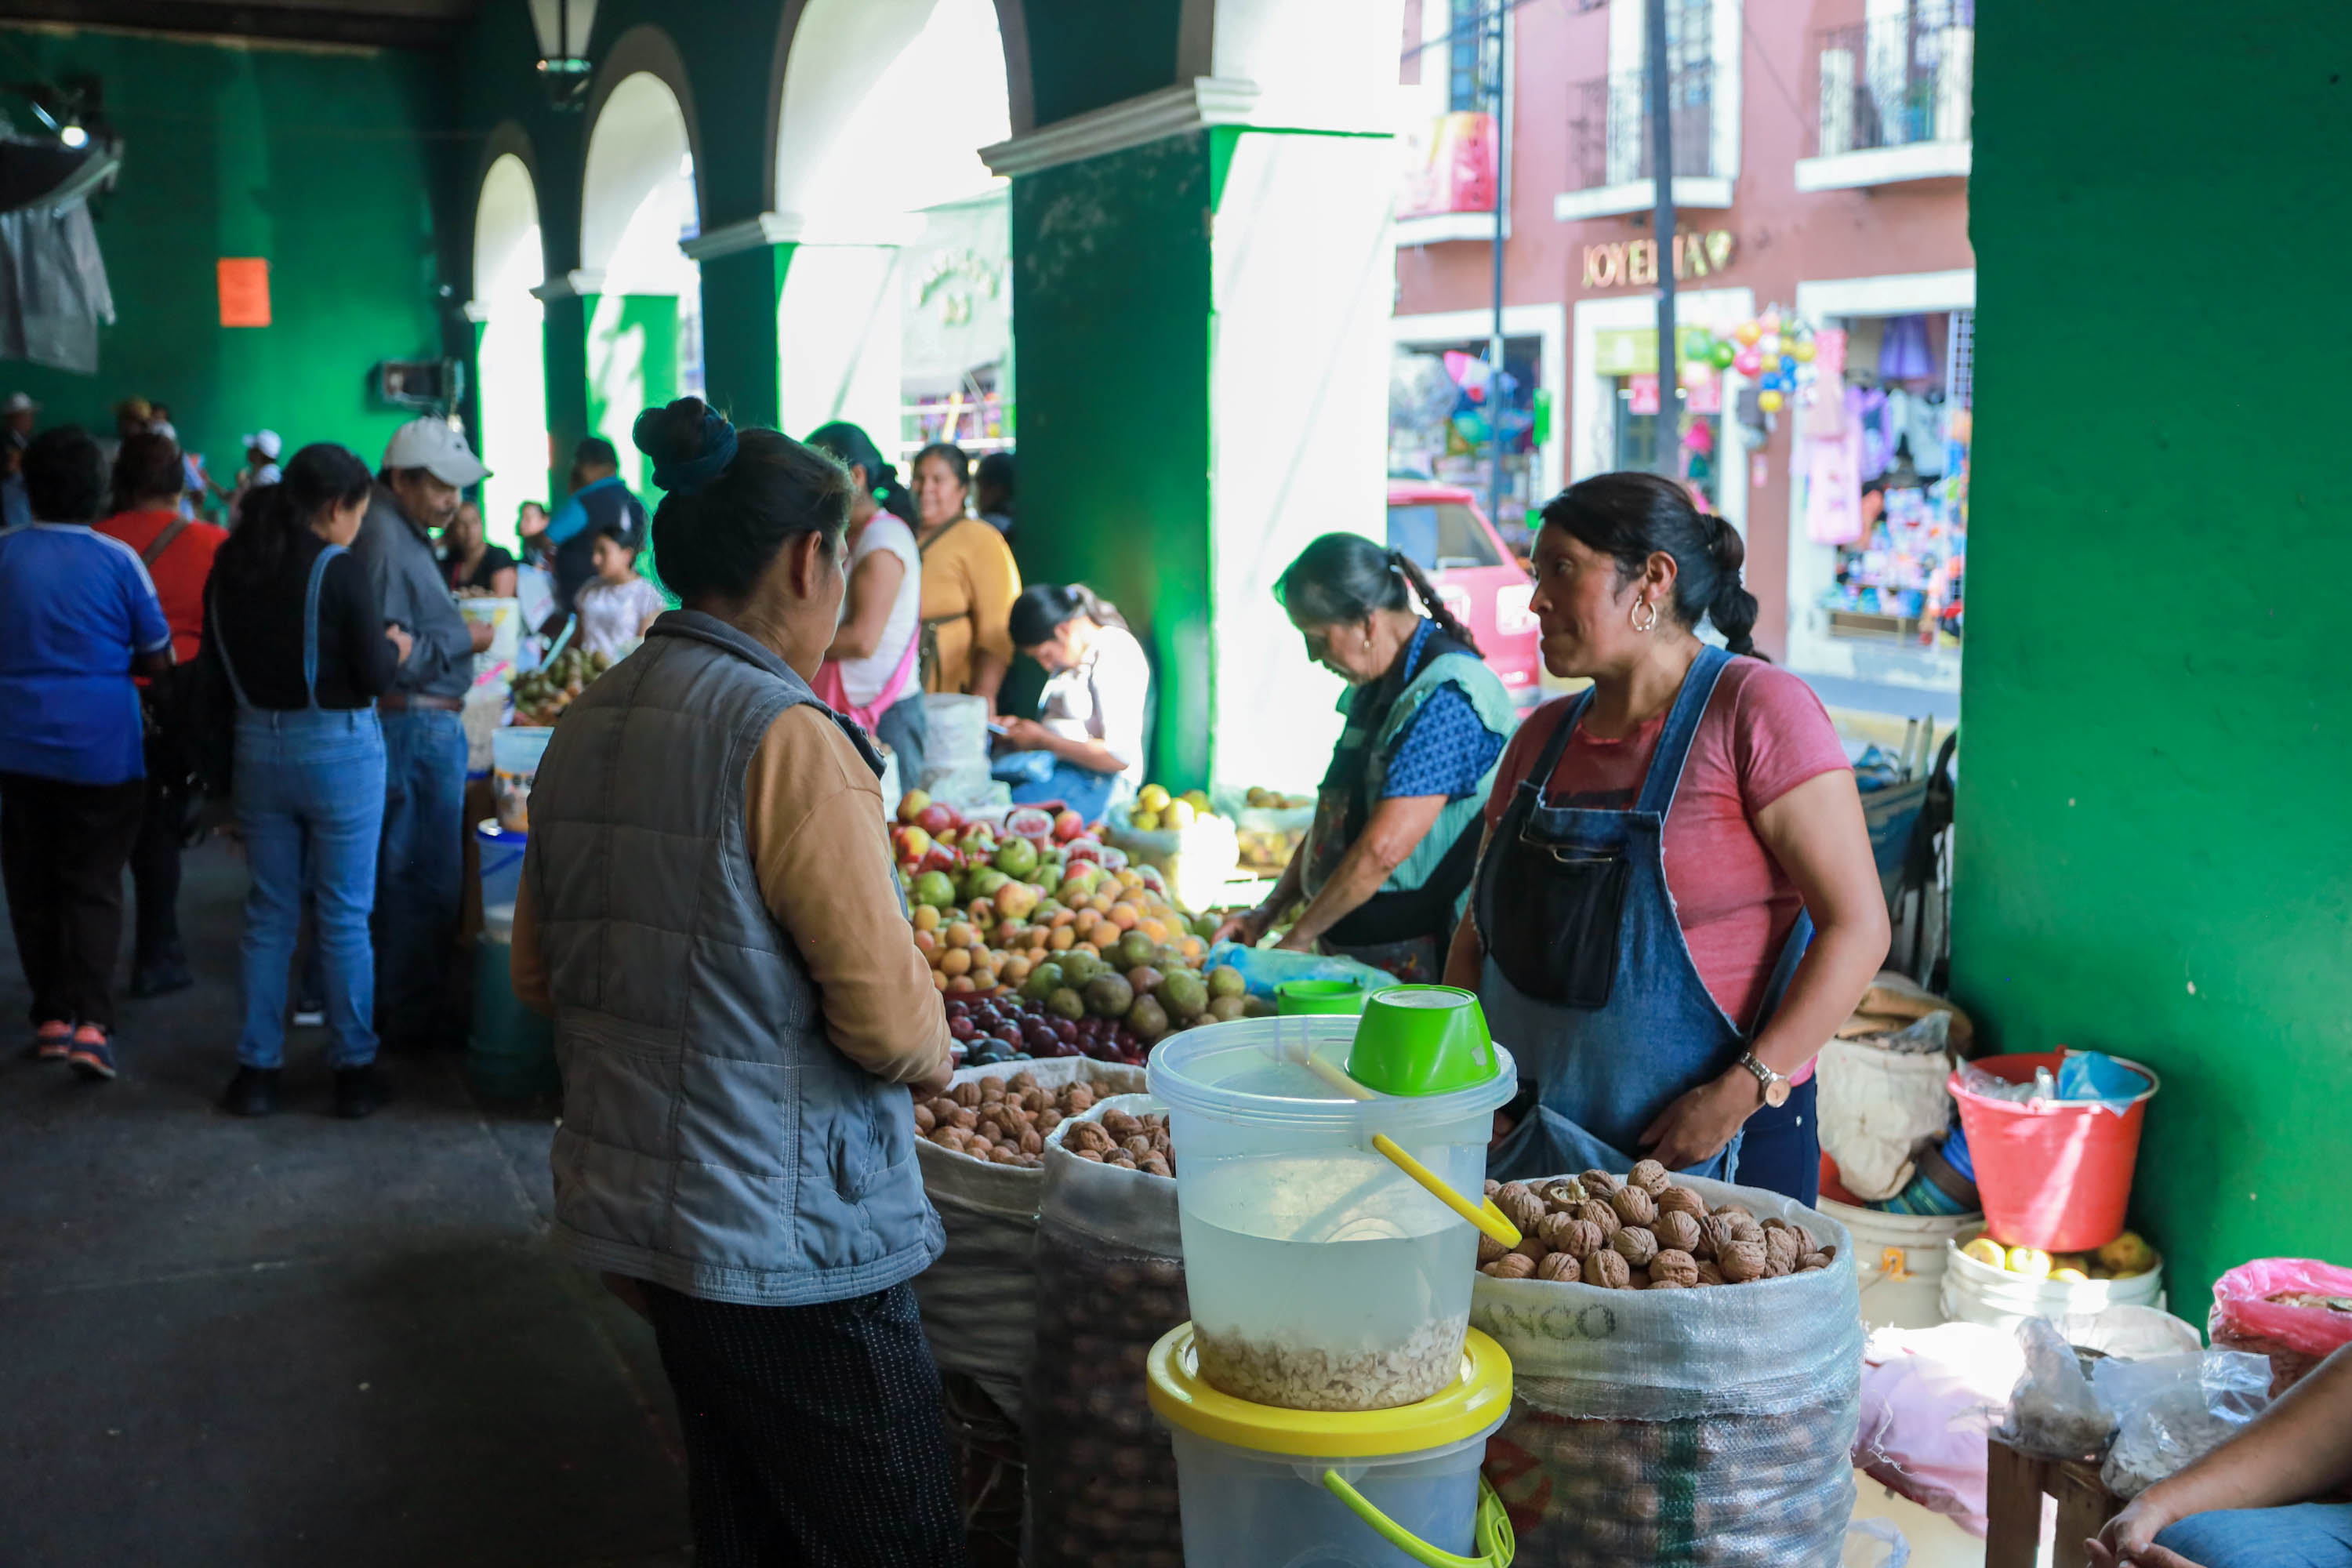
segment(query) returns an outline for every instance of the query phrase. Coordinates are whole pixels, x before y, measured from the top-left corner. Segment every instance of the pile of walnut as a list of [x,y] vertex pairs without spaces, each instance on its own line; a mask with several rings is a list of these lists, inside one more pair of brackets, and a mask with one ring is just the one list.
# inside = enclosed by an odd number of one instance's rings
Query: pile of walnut
[[989,1163],[1031,1168],[1042,1166],[1043,1138],[1065,1120],[1091,1109],[1097,1098],[1091,1085],[1075,1081],[1055,1089],[1041,1087],[1033,1074],[1023,1070],[1008,1079],[992,1076],[956,1084],[944,1095],[917,1101],[913,1113],[917,1133],[940,1147]]
[[1155,1112],[1136,1116],[1115,1108],[1105,1110],[1099,1120],[1076,1121],[1063,1136],[1063,1148],[1078,1158],[1165,1177],[1173,1176],[1173,1154],[1165,1115]]
[[1710,1208],[1696,1191],[1675,1184],[1658,1161],[1643,1160],[1622,1180],[1600,1170],[1542,1184],[1486,1182],[1486,1194],[1523,1234],[1522,1244],[1509,1251],[1482,1234],[1479,1240],[1479,1272],[1498,1279],[1531,1279],[1623,1289],[1675,1289],[1740,1284],[1826,1268],[1835,1258],[1835,1247],[1819,1244],[1810,1233],[1778,1217],[1761,1219],[1737,1204]]

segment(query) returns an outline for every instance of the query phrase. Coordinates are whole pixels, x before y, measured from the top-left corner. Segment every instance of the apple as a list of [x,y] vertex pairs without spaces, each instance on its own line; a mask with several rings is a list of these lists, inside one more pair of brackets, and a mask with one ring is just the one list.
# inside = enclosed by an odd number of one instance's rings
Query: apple
[[925,792],[919,789],[906,792],[898,805],[897,816],[899,823],[912,825],[919,823],[922,814],[931,804],[931,797]]
[[918,868],[919,872],[938,872],[944,873],[953,870],[957,864],[955,853],[950,849],[935,843],[925,854]]
[[920,863],[931,847],[933,841],[929,835],[919,826],[902,826],[895,830],[893,836],[894,849],[898,859],[908,864]]
[[961,826],[961,819],[952,808],[940,802],[931,801],[926,804],[914,818],[915,825],[920,826],[936,837]]
[[1084,817],[1075,810],[1064,809],[1054,818],[1053,837],[1057,843],[1066,843],[1084,833],[1086,826]]

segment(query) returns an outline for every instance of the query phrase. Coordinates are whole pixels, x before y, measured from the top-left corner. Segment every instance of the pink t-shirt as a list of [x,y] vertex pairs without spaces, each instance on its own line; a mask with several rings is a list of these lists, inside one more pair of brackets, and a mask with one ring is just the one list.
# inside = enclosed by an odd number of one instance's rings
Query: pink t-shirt
[[[1851,765],[1819,698],[1799,676],[1758,659],[1737,658],[1724,670],[1702,717],[1663,834],[1665,880],[1699,975],[1718,1005],[1746,1031],[1769,982],[1774,961],[1801,907],[1801,896],[1754,831],[1756,816],[1790,791],[1816,776]],[[1623,811],[1634,806],[1666,715],[1661,714],[1624,738],[1600,739],[1580,725],[1554,773],[1546,801],[1552,805]],[[1546,702],[1521,725],[1504,753],[1486,814],[1491,828],[1576,699]]]

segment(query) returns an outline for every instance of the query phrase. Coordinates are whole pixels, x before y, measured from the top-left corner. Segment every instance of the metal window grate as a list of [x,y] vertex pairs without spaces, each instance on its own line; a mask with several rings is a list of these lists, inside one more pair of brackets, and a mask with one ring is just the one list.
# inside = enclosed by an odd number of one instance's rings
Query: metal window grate
[[1953,409],[1972,408],[1973,352],[1973,309],[1956,310],[1950,313],[1947,383],[1947,407]]

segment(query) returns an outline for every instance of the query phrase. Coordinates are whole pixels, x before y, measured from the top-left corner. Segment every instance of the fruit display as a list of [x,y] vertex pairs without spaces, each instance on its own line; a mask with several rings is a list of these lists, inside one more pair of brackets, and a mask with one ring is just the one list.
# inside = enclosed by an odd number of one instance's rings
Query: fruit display
[[2127,1231],[2093,1253],[2053,1254],[2035,1248],[2005,1247],[1989,1236],[1978,1236],[1960,1247],[1963,1254],[1978,1262],[2021,1278],[2071,1283],[2137,1278],[2157,1268],[2161,1258],[2140,1236]]
[[1318,801],[1314,795],[1296,795],[1254,786],[1245,791],[1243,806],[1235,815],[1241,869],[1257,875],[1279,875],[1288,865],[1307,836]]
[[1317,803],[1317,797],[1311,794],[1294,795],[1253,785],[1245,793],[1244,800],[1247,806],[1254,809],[1282,811],[1312,808]]
[[1523,1234],[1519,1247],[1507,1249],[1483,1233],[1478,1240],[1479,1272],[1493,1278],[1584,1284],[1616,1289],[1656,1289],[1738,1285],[1828,1268],[1837,1250],[1784,1218],[1759,1218],[1741,1204],[1709,1205],[1695,1190],[1676,1184],[1659,1162],[1644,1159],[1622,1179],[1598,1169],[1538,1185],[1486,1182],[1486,1194]]
[[1175,795],[1158,784],[1146,784],[1126,813],[1126,826],[1134,832],[1178,831],[1193,826],[1200,818],[1216,816],[1207,793],[1197,789]]
[[986,1163],[1031,1168],[1041,1167],[1045,1136],[1066,1119],[1092,1109],[1097,1095],[1094,1087],[1081,1080],[1046,1089],[1029,1072],[1017,1072],[1008,1079],[991,1076],[956,1083],[946,1094],[926,1098],[918,1093],[913,1116],[918,1134],[939,1147]]
[[547,665],[518,677],[512,687],[518,726],[550,727],[590,683],[611,668],[612,659],[603,652],[593,653],[576,646],[565,649]]

